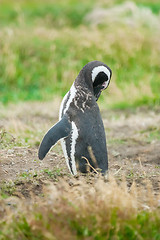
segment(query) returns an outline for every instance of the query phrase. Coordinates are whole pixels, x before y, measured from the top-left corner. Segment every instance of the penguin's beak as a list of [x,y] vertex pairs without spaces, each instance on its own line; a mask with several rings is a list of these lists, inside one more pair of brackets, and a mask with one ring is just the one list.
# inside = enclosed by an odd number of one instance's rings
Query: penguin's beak
[[101,88],[102,88],[100,84],[99,86],[95,87],[94,88],[94,95],[96,99],[96,102],[100,96],[101,92],[102,92]]
[[94,95],[96,99],[96,102],[100,96],[102,91],[106,89],[108,87],[109,81],[104,81],[103,83],[98,85],[99,86],[94,87]]
[[101,92],[100,90],[97,94],[96,96],[95,94],[96,100],[97,101],[98,100],[101,94]]

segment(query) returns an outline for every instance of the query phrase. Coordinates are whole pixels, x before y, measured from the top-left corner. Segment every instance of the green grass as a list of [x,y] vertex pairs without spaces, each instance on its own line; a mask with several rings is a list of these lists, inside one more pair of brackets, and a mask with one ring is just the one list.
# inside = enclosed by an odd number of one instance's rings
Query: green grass
[[0,198],[4,198],[3,199],[7,198],[13,194],[16,188],[15,189],[15,184],[14,182],[10,180],[11,181],[5,182],[1,182],[0,189]]
[[9,149],[14,147],[15,146],[23,146],[25,145],[21,142],[16,140],[16,139],[12,134],[8,132],[3,129],[1,130],[0,131],[0,149]]
[[38,174],[35,172],[25,171],[27,172],[23,172],[18,176],[26,179],[28,179],[32,178],[37,177]]
[[[57,216],[51,215],[49,221],[52,221],[52,224],[58,225],[57,230],[58,232],[58,227],[62,228],[61,231],[65,233],[65,231],[70,234],[70,239],[85,239],[89,238],[99,240],[111,239],[115,238],[119,240],[129,240],[127,239],[136,240],[148,240],[153,239],[158,240],[160,239],[159,226],[159,217],[157,212],[152,213],[146,212],[142,212],[135,216],[130,219],[122,219],[118,215],[118,209],[114,209],[111,215],[110,224],[107,228],[107,222],[103,222],[103,226],[96,226],[97,223],[96,216],[93,215],[85,217],[80,216],[80,219],[75,219],[72,217],[67,217],[67,221],[65,222],[59,219],[57,221]],[[57,239],[56,237],[57,233],[52,232],[52,230],[49,226],[49,222],[45,222],[45,219],[43,219],[43,215],[36,213],[36,215],[42,220],[35,219],[33,224],[42,222],[42,231],[41,229],[34,230],[30,224],[24,216],[18,219],[14,219],[14,223],[10,224],[6,234],[0,231],[0,239],[6,240],[15,239],[24,239],[37,240],[44,239],[42,240],[53,239]],[[45,228],[47,232],[46,234],[43,228]],[[47,237],[47,233],[50,237],[50,238]],[[80,213],[78,209],[77,214]]]
[[109,144],[118,145],[116,144],[121,145],[126,143],[126,139],[120,139],[112,138],[114,139],[110,139],[108,142],[108,144]]
[[145,7],[151,9],[153,13],[158,14],[160,13],[160,4],[158,0],[157,2],[155,1],[151,2],[153,1],[145,1],[147,2],[138,3],[137,1],[138,6],[143,7]]
[[46,173],[49,178],[54,179],[55,179],[56,181],[57,177],[63,176],[62,169],[57,168],[57,169],[52,170],[48,169],[44,169],[43,172]]
[[154,142],[152,141],[158,140],[159,142],[160,138],[160,128],[156,127],[158,128],[154,127],[151,126],[146,129],[140,132],[141,133],[145,136],[145,140],[149,143]]
[[81,1],[81,4],[77,1],[70,0],[64,1],[57,1],[53,3],[52,1],[38,1],[34,0],[30,1],[23,0],[25,1],[14,1],[11,4],[10,1],[1,1],[1,5],[0,14],[1,23],[0,23],[2,27],[8,24],[11,26],[18,26],[24,23],[29,26],[42,24],[48,27],[53,27],[57,28],[62,27],[69,26],[74,28],[83,23],[84,16],[91,10],[94,1]]
[[[0,50],[1,54],[0,59],[0,101],[5,104],[12,101],[16,102],[21,100],[25,101],[32,100],[48,100],[57,95],[62,97],[69,89],[81,68],[88,62],[94,60],[99,60],[104,62],[110,66],[113,72],[112,80],[109,92],[111,96],[107,96],[107,90],[102,101],[107,98],[112,106],[124,105],[122,106],[159,105],[160,100],[159,95],[160,84],[159,79],[159,71],[160,51],[158,44],[160,35],[155,26],[150,26],[150,18],[144,26],[140,21],[134,30],[131,26],[121,22],[109,24],[105,23],[92,28],[92,22],[85,22],[85,15],[97,6],[98,2],[94,1],[84,1],[80,2],[70,0],[57,2],[47,1],[5,1],[1,0],[0,17]],[[148,1],[142,1],[142,3],[136,2],[139,8],[145,7],[152,10],[152,14],[156,19],[160,6],[157,1],[151,3]],[[115,7],[119,4],[123,4],[122,0],[114,3],[108,3],[108,7]],[[121,96],[117,95],[116,87],[120,90]],[[98,4],[103,7],[103,1]],[[134,16],[130,16],[132,20],[135,21]],[[124,20],[122,16],[119,20]],[[104,6],[107,7],[107,2]]]

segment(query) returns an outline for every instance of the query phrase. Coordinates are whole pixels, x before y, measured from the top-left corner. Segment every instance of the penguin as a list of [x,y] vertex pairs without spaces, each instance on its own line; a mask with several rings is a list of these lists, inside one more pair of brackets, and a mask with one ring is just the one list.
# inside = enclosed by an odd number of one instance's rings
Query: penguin
[[38,156],[41,161],[44,158],[52,146],[54,146],[60,139],[62,148],[68,168],[71,174],[75,175],[79,172],[86,173],[98,168],[103,175],[107,174],[108,166],[108,157],[105,132],[103,123],[97,102],[103,90],[105,90],[109,85],[112,74],[111,70],[105,63],[98,61],[92,61],[85,65],[81,70],[69,90],[64,97],[60,106],[59,116],[59,120],[45,135],[39,147]]

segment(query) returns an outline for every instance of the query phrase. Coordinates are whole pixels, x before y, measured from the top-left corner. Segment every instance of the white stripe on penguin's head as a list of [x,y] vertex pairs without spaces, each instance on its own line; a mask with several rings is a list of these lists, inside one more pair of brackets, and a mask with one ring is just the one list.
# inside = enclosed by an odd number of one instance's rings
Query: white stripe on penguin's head
[[99,66],[94,68],[93,67],[92,74],[92,82],[94,82],[97,76],[100,72],[104,72],[107,76],[108,77],[108,81],[110,81],[111,74],[109,70],[104,66]]

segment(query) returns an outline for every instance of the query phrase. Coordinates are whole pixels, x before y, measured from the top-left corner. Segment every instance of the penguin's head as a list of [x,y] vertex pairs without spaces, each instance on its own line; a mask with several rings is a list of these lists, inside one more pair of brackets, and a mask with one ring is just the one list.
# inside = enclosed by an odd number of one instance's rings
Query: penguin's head
[[109,85],[112,73],[110,68],[106,65],[105,64],[101,65],[93,67],[91,75],[92,79],[94,94],[96,98],[96,102],[97,101],[102,91],[106,89],[108,86]]
[[83,69],[82,69],[80,73],[83,74],[83,79],[85,82],[85,86],[87,83],[87,86],[93,93],[97,101],[100,96],[101,92],[107,88],[110,82],[111,76],[112,76],[112,72],[110,68],[105,64],[103,62],[97,61],[92,61],[85,65]]

